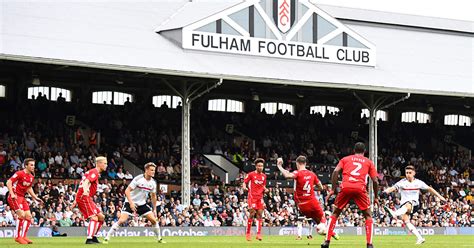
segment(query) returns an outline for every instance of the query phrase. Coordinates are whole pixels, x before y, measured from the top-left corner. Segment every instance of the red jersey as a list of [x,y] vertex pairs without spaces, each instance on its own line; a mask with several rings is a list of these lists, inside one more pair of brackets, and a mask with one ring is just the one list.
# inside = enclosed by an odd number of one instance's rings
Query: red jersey
[[369,159],[361,155],[351,155],[347,156],[340,160],[338,165],[342,170],[343,177],[342,184],[341,188],[360,188],[365,189],[367,182],[367,174],[372,178],[378,176],[373,162]]
[[35,177],[31,174],[27,173],[23,170],[20,170],[15,173],[9,180],[11,181],[13,186],[13,190],[16,195],[20,197],[24,197],[28,189],[32,186],[34,178]]
[[253,198],[254,200],[263,198],[263,196],[266,184],[266,174],[262,173],[258,173],[255,171],[248,173],[244,180],[244,184],[248,184],[248,188],[249,194],[248,198]]
[[295,175],[294,184],[294,188],[295,192],[294,194],[296,203],[297,202],[305,202],[310,200],[315,199],[314,188],[315,184],[316,185],[320,182],[317,176],[311,171],[304,169],[306,170],[295,171],[291,173]]
[[99,177],[100,175],[97,169],[95,168],[88,171],[84,174],[80,183],[78,192],[77,193],[78,196],[82,196],[83,192],[83,190],[82,185],[85,179],[88,179],[90,183],[89,194],[91,197],[95,195],[96,193],[98,182]]

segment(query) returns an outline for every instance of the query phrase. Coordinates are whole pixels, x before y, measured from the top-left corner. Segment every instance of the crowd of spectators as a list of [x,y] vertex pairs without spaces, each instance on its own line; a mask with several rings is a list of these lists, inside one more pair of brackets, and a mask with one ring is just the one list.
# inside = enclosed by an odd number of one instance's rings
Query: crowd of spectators
[[[1,175],[0,181],[4,181],[20,168],[24,157],[34,157],[37,161],[37,179],[34,189],[45,202],[42,206],[32,201],[33,226],[81,226],[85,224],[76,208],[72,207],[74,196],[82,173],[93,167],[93,158],[99,154],[98,145],[102,146],[101,153],[109,158],[108,169],[102,177],[95,200],[107,217],[106,221],[108,226],[119,217],[127,181],[134,176],[124,170],[122,159],[127,158],[139,164],[149,160],[158,164],[156,178],[160,181],[179,180],[181,171],[180,137],[178,132],[179,114],[176,110],[131,104],[127,104],[121,109],[107,105],[82,108],[77,114],[103,135],[98,144],[91,144],[90,140],[83,140],[80,127],[71,128],[54,119],[26,118],[2,123],[0,139],[0,157]],[[289,168],[298,154],[308,155],[312,170],[319,172],[330,172],[339,159],[350,153],[354,140],[360,140],[364,132],[354,133],[354,130],[367,128],[363,123],[349,123],[350,128],[337,118],[345,113],[302,115],[295,116],[282,113],[271,115],[259,112],[251,112],[244,114],[209,112],[206,116],[193,118],[192,149],[191,174],[200,179],[192,188],[191,206],[184,206],[180,201],[179,191],[168,194],[159,193],[159,215],[162,226],[244,226],[248,213],[246,194],[239,185],[244,174],[244,166],[239,180],[229,185],[221,185],[219,180],[205,164],[199,152],[221,154],[239,165],[261,156],[271,163],[283,156]],[[424,133],[414,124],[381,124],[380,128],[387,135],[380,142],[378,162],[379,179],[383,188],[393,184],[403,176],[403,168],[408,164],[413,164],[417,169],[417,176],[450,198],[448,203],[441,203],[424,193],[421,208],[414,216],[413,221],[417,226],[471,226],[474,222],[472,186],[474,172],[472,157],[465,151],[445,149],[441,152],[429,152],[424,135],[413,135],[419,132]],[[290,189],[271,187],[265,198],[266,205],[264,226],[295,226],[297,211]],[[5,186],[0,182],[0,226],[12,226],[15,218],[5,201]],[[361,226],[363,221],[359,211],[346,209],[339,220],[339,226]],[[376,207],[374,214],[378,226],[401,226],[402,222],[388,217],[382,207]],[[335,197],[330,195],[331,189],[327,184],[324,191],[317,193],[326,212],[330,213]],[[247,136],[237,142],[233,133],[222,127],[229,123],[239,130],[254,138],[255,146]],[[394,194],[381,198],[381,205],[400,206],[399,199]],[[133,226],[145,226],[150,224],[141,219],[133,218],[126,225]],[[282,180],[279,174],[269,175],[269,179]],[[147,111],[155,111],[157,115],[143,114]]]
[[[158,214],[162,226],[244,226],[248,215],[248,207],[246,201],[246,194],[240,186],[210,186],[193,184],[192,189],[192,198],[190,206],[184,206],[180,201],[179,191],[168,194],[158,193]],[[44,205],[31,201],[31,208],[33,216],[33,226],[84,226],[85,224],[78,209],[72,207],[79,180],[68,180],[64,183],[60,181],[54,184],[51,180],[38,179],[34,186],[34,190],[44,201]],[[414,215],[412,221],[416,226],[424,227],[471,226],[474,222],[474,199],[467,180],[467,184],[462,187],[442,189],[441,193],[450,199],[447,203],[440,202],[428,194],[423,194],[420,200],[421,208]],[[264,217],[266,226],[294,226],[298,215],[292,193],[288,188],[271,187],[264,198],[266,206]],[[106,222],[109,226],[118,219],[123,204],[124,192],[128,184],[126,180],[112,180],[102,179],[98,187],[98,191],[94,199],[106,215]],[[374,215],[377,226],[403,226],[402,220],[390,218],[384,210],[382,206],[386,205],[397,209],[400,205],[399,197],[394,194],[381,197],[380,206],[375,206]],[[6,187],[0,182],[0,226],[13,226],[16,218],[6,203],[5,195]],[[348,208],[340,215],[338,226],[363,226],[363,215],[355,208]],[[331,187],[327,185],[323,191],[317,192],[317,196],[322,204],[326,214],[330,214],[335,198],[331,193]],[[145,219],[132,218],[125,226],[151,226]]]

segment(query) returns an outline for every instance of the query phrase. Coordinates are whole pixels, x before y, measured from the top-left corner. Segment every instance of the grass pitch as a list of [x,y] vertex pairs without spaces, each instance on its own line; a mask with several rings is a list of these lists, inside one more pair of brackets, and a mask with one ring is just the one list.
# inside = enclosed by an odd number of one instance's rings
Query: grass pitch
[[[323,240],[323,236],[318,236],[311,240],[305,239],[296,241],[294,236],[263,236],[263,241],[254,240],[250,242],[245,241],[245,237],[227,236],[187,237],[178,237],[164,237],[166,244],[158,244],[153,237],[120,237],[112,238],[109,244],[84,245],[85,237],[31,238],[34,244],[28,245],[19,245],[11,238],[0,238],[0,247],[3,248],[26,246],[30,248],[64,248],[87,247],[102,247],[113,248],[117,247],[126,248],[163,247],[169,248],[180,247],[200,248],[255,247],[319,247]],[[462,235],[464,236],[425,236],[427,243],[416,247],[431,248],[451,247],[458,248],[465,248],[470,247],[474,248],[474,236]],[[413,247],[417,238],[413,236],[374,236],[374,247],[379,248],[392,248]],[[339,241],[333,240],[330,247],[365,247],[365,236],[342,236]]]

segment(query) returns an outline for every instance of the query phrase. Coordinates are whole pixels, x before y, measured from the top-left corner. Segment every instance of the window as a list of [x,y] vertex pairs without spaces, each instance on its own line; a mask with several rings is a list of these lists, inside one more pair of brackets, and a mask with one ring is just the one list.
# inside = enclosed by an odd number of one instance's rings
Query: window
[[283,114],[284,113],[287,111],[292,115],[294,115],[294,106],[290,104],[282,103],[271,102],[267,103],[262,103],[261,106],[261,110],[262,112],[265,108],[265,112],[268,114],[274,114],[279,110],[281,110]]
[[458,121],[459,117],[458,115],[445,115],[444,118],[444,124],[447,125],[458,125]]
[[315,114],[319,113],[320,114],[324,117],[326,114],[327,113],[333,114],[333,115],[339,112],[341,110],[337,107],[331,106],[317,105],[319,106],[314,106],[310,107],[310,114]]
[[169,108],[171,105],[171,108],[177,108],[178,105],[181,105],[181,97],[168,95],[159,95],[157,96],[153,96],[152,99],[152,104],[156,107],[160,107],[164,104]]
[[447,125],[452,125],[467,126],[471,126],[472,122],[472,120],[469,116],[459,115],[451,114],[453,115],[445,115],[444,118],[444,124]]
[[65,98],[66,103],[67,102],[71,102],[71,94],[70,90],[60,88],[52,87],[50,88],[51,96],[51,100],[53,101],[57,101],[58,98],[61,94],[61,97]]
[[120,92],[113,92],[113,101],[114,105],[124,105],[126,101],[133,102],[133,99],[131,94]]
[[431,117],[429,114],[418,112],[406,112],[402,113],[402,122],[407,122],[412,123],[410,122],[423,123],[427,123],[431,121]]
[[40,92],[42,96],[46,96],[47,99],[49,99],[49,87],[39,86],[37,87],[29,87],[28,90],[28,99],[36,99],[40,94]]
[[169,95],[159,95],[161,96],[156,96],[152,97],[152,102],[155,107],[158,107],[165,106],[169,107],[171,103],[171,96]]
[[40,86],[37,86],[33,87],[29,87],[28,90],[28,99],[36,99],[39,95],[40,92],[42,96],[46,96],[46,98],[51,100],[52,101],[57,101],[58,98],[60,94],[64,98],[66,102],[71,102],[71,91],[66,89],[54,87]]
[[[378,120],[387,121],[388,119],[388,114],[387,112],[382,110],[378,110],[376,113],[376,119]],[[367,119],[370,115],[369,110],[367,109],[362,109],[361,112],[361,118],[364,118],[364,115]]]
[[277,110],[277,103],[273,102],[269,102],[271,103],[262,103],[261,106],[261,111],[266,110],[264,111],[268,114],[275,114]]
[[468,116],[460,115],[459,116],[459,126],[471,126],[472,122],[472,118]]
[[213,99],[208,101],[208,110],[211,111],[234,112],[238,112],[243,113],[243,102],[229,99]]
[[111,104],[112,98],[112,92],[110,91],[99,91],[97,92],[93,92],[92,97],[92,103],[97,104]]
[[227,102],[227,108],[226,106],[227,112],[238,112],[242,113],[243,111],[243,102],[239,101],[233,100],[228,99]]
[[292,115],[294,115],[294,106],[290,104],[280,103],[278,103],[278,110],[281,110],[283,114],[284,113],[288,112]]
[[2,97],[2,98],[6,96],[6,87],[4,85],[0,85],[0,97]]
[[127,100],[128,100],[133,103],[133,96],[130,94],[121,92],[103,91],[97,91],[92,93],[92,103],[97,104],[109,104],[109,105],[113,103],[113,105],[124,105]]
[[226,100],[224,99],[213,99],[208,101],[208,110],[211,111],[226,111],[226,108],[225,103],[226,105]]

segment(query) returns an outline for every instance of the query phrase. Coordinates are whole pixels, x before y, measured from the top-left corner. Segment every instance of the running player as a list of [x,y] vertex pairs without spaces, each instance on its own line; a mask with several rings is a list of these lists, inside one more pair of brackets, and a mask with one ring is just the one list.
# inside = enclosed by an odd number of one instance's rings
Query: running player
[[[154,231],[157,237],[157,241],[160,243],[164,243],[161,237],[161,233],[159,224],[157,220],[156,212],[157,206],[157,186],[154,178],[156,167],[154,163],[150,162],[144,165],[145,170],[144,174],[139,175],[134,178],[125,191],[125,203],[123,207],[118,221],[114,223],[104,239],[104,243],[108,243],[112,234],[116,232],[122,224],[126,222],[130,216],[137,214],[141,217],[142,215],[151,222],[155,227]],[[152,208],[147,204],[147,200],[149,195],[150,195],[153,208]]]
[[97,233],[100,229],[104,222],[105,217],[104,215],[93,200],[93,197],[96,193],[100,173],[105,171],[107,167],[107,158],[100,156],[95,159],[96,167],[86,172],[83,176],[79,186],[74,205],[77,204],[78,207],[84,218],[85,219],[89,219],[89,225],[87,231],[87,237],[86,244],[91,244],[100,243],[96,237]]
[[[328,248],[330,243],[331,235],[328,234],[333,233],[337,220],[340,214],[350,200],[353,199],[365,217],[367,248],[372,248],[373,221],[372,216],[369,197],[366,188],[368,174],[373,181],[373,186],[374,192],[378,192],[378,183],[376,170],[372,161],[364,156],[365,150],[365,145],[361,141],[355,144],[354,149],[355,155],[347,156],[340,160],[333,173],[331,179],[334,191],[337,195],[338,178],[341,171],[343,175],[341,189],[335,200],[335,208],[333,213],[328,222],[329,229],[327,230],[325,242],[321,245],[321,248]],[[375,203],[377,203],[378,199],[374,198]]]
[[261,158],[257,158],[254,163],[255,163],[256,170],[247,174],[241,187],[246,191],[248,190],[248,206],[250,214],[247,223],[246,233],[246,237],[247,241],[251,241],[251,229],[255,216],[257,219],[257,234],[256,239],[262,241],[261,230],[263,221],[262,216],[265,205],[263,199],[264,192],[268,191],[266,187],[266,176],[263,171],[265,160]]
[[16,172],[7,182],[7,187],[9,192],[8,196],[7,201],[10,207],[17,215],[15,241],[21,244],[32,244],[33,242],[27,238],[27,233],[31,224],[32,215],[30,210],[29,205],[25,198],[25,194],[27,193],[35,200],[41,203],[43,202],[34,192],[32,188],[34,177],[35,164],[35,160],[31,158],[26,158],[24,161],[24,169]]
[[[300,212],[305,216],[314,220],[317,224],[321,223],[326,224],[326,219],[324,215],[324,212],[318,200],[316,199],[314,191],[314,186],[317,186],[317,190],[322,190],[323,187],[317,176],[311,171],[307,170],[306,167],[307,160],[305,156],[298,156],[296,160],[297,171],[290,172],[282,167],[283,163],[283,159],[278,157],[277,162],[277,166],[280,171],[286,179],[292,179],[295,181],[294,186],[294,198]],[[338,235],[333,233],[332,235],[335,239],[339,239]],[[300,223],[298,223],[298,229],[302,228]],[[299,232],[299,238],[301,238],[301,234]]]
[[395,191],[399,191],[401,195],[401,207],[395,211],[392,211],[391,209],[384,205],[384,209],[394,218],[401,216],[406,226],[417,238],[417,245],[423,244],[426,241],[415,227],[410,221],[410,217],[413,213],[417,212],[420,205],[419,202],[420,190],[426,190],[437,197],[442,201],[446,201],[446,199],[442,196],[435,190],[422,181],[415,178],[415,167],[409,164],[405,169],[405,178],[396,183],[395,185],[384,190],[384,193],[389,194]]

